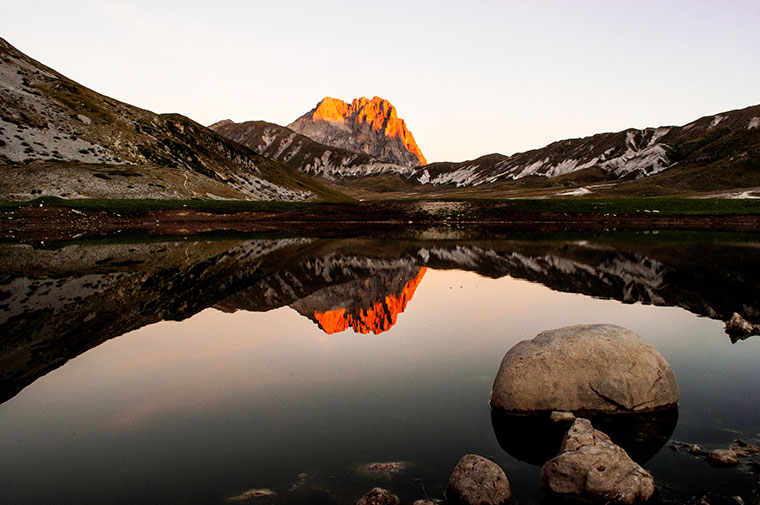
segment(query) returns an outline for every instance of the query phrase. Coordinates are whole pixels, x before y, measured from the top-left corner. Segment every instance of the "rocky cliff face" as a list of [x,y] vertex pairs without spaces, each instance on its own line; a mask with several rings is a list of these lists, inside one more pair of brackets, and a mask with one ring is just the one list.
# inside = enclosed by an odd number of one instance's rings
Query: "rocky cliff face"
[[407,128],[404,120],[398,117],[395,107],[387,100],[377,97],[370,99],[364,97],[353,100],[350,104],[338,99],[326,97],[316,107],[293,122],[287,127],[320,143],[335,147],[368,154],[385,161],[407,167],[412,167],[427,164],[426,159],[417,145],[412,134]]
[[0,177],[0,198],[27,199],[42,195],[75,198],[225,198],[263,200],[307,200],[332,192],[297,171],[262,156],[179,114],[158,114],[123,103],[90,90],[25,55],[0,38],[0,165],[4,165]]
[[286,127],[263,121],[249,121],[237,123],[227,119],[210,125],[209,128],[226,137],[252,149],[257,153],[313,176],[323,176],[333,180],[348,177],[360,177],[392,173],[408,176],[413,174],[414,169],[378,159],[367,154],[329,146],[315,141]]

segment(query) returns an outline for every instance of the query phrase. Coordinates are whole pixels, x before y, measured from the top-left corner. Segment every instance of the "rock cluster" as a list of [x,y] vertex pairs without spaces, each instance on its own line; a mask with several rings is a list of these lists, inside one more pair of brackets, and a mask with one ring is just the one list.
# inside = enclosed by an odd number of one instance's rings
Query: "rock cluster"
[[593,428],[588,420],[579,417],[573,424],[567,433],[558,456],[550,460],[541,469],[540,486],[551,494],[567,500],[597,503],[614,503],[629,504],[649,500],[654,490],[654,481],[651,475],[639,465],[629,458],[625,451],[613,443],[607,435]]

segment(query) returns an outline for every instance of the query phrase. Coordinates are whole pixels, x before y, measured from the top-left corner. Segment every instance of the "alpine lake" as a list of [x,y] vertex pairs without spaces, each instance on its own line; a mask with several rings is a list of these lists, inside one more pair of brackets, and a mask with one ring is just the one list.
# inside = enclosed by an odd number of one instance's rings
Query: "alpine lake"
[[657,499],[686,500],[710,493],[758,498],[758,461],[718,468],[672,443],[700,444],[705,450],[728,448],[737,438],[760,444],[760,336],[737,338],[726,333],[723,325],[735,312],[753,323],[760,322],[760,237],[756,234],[697,232],[517,233],[498,237],[465,237],[433,231],[408,239],[298,237],[284,234],[157,238],[134,237],[48,244],[0,243],[0,504],[223,504],[251,489],[260,489],[257,504],[351,505],[373,487],[387,488],[406,504],[422,498],[442,499],[448,478],[460,457],[474,452],[495,462],[506,472],[517,504],[548,503],[538,483],[541,466],[557,449],[546,423],[502,418],[488,406],[493,380],[506,351],[545,330],[578,324],[607,323],[631,329],[656,348],[673,368],[680,390],[678,409],[636,427],[612,418],[606,431],[655,477]]

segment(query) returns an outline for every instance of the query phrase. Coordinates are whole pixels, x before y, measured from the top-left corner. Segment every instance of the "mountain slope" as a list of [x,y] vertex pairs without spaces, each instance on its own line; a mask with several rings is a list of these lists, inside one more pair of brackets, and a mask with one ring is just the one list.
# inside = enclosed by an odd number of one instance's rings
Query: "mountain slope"
[[[542,148],[512,155],[491,154],[477,159],[458,163],[434,163],[417,169],[414,179],[423,184],[469,187],[539,178],[548,179],[564,176],[568,185],[576,185],[567,175],[585,173],[585,179],[599,182],[646,178],[665,173],[677,167],[681,177],[696,177],[705,171],[723,172],[715,181],[716,185],[741,186],[742,180],[726,180],[726,170],[751,173],[744,182],[748,185],[756,185],[760,174],[760,105],[743,109],[707,116],[681,127],[671,126],[639,130],[631,129],[615,133],[604,133],[585,138],[562,140]],[[581,184],[584,178],[575,176]]]
[[[336,193],[286,166],[268,159],[178,114],[159,115],[109,98],[84,87],[23,54],[4,40],[0,38],[0,164],[4,165],[1,178],[21,184],[10,194],[0,195],[7,198],[25,199],[41,194],[74,197],[98,195],[116,198],[152,197],[161,198],[223,198],[293,200],[336,197]],[[45,178],[32,177],[41,171],[57,181],[54,186]]]
[[299,118],[287,127],[308,137],[317,142],[335,147],[368,154],[388,162],[408,167],[412,167],[427,164],[426,160],[403,119],[399,118],[395,107],[387,100],[377,97],[370,99],[365,97],[354,99],[350,104],[338,99],[326,97],[313,109]]
[[288,128],[276,124],[263,121],[247,121],[239,124],[227,119],[210,125],[209,128],[226,137],[252,149],[257,153],[313,176],[323,176],[334,179],[344,177],[361,177],[389,173],[408,175],[413,173],[412,169],[396,164],[383,161],[367,154],[329,146],[317,142]]

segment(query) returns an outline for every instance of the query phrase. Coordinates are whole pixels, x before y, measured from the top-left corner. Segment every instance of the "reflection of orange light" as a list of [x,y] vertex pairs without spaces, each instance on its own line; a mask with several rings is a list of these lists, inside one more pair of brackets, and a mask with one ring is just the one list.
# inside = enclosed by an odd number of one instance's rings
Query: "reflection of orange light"
[[315,312],[314,316],[319,325],[327,334],[331,334],[344,331],[350,326],[355,332],[365,334],[370,332],[378,334],[388,330],[396,323],[398,314],[404,311],[407,305],[426,272],[426,267],[422,267],[415,278],[406,283],[401,293],[388,295],[382,300],[378,301],[370,307],[359,309],[357,314],[350,313],[344,308],[321,312]]

